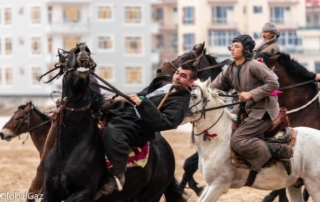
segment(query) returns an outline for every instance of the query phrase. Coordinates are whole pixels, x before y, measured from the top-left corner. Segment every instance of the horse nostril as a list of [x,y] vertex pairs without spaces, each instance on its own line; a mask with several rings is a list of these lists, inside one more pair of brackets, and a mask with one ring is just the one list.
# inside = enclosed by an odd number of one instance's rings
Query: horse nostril
[[157,74],[163,73],[162,72],[162,70],[161,69],[157,69]]
[[0,133],[0,136],[3,141],[4,139],[4,135],[1,131]]

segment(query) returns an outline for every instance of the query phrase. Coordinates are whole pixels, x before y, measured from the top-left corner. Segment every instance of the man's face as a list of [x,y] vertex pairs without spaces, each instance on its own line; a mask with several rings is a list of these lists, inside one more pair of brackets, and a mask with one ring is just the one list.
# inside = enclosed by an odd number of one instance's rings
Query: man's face
[[186,89],[184,87],[188,88],[188,87],[193,85],[195,80],[191,79],[191,75],[192,71],[190,70],[185,70],[180,67],[179,67],[173,76],[173,78],[172,83],[176,90],[182,90]]
[[238,60],[244,57],[243,52],[243,46],[241,42],[237,42],[237,41],[233,43],[231,49],[231,56],[234,60]]
[[262,36],[264,41],[266,41],[273,38],[275,34],[271,32],[267,31],[262,31]]

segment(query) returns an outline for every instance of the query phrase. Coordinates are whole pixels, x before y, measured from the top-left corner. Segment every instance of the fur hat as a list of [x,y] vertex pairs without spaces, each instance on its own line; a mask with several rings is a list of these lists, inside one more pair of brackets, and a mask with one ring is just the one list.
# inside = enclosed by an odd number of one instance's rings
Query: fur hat
[[271,32],[275,34],[277,38],[280,36],[280,32],[275,25],[276,24],[270,23],[272,22],[267,22],[262,28],[263,31],[267,31]]

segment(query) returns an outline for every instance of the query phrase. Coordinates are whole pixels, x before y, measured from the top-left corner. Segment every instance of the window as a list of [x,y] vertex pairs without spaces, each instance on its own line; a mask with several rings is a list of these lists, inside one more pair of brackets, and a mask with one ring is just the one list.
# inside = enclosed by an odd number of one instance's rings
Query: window
[[109,50],[113,48],[113,45],[112,41],[111,36],[99,36],[98,39],[98,49],[103,50]]
[[5,38],[5,55],[11,55],[12,53],[12,39],[10,38]]
[[33,55],[37,55],[41,54],[41,38],[39,37],[32,37],[31,40],[31,54]]
[[125,7],[125,23],[132,24],[138,24],[142,23],[142,11],[141,7],[137,6],[132,6],[130,7]]
[[253,12],[256,13],[262,13],[262,7],[260,6],[254,6],[253,8]]
[[41,74],[41,68],[39,67],[32,67],[31,70],[31,84],[34,85],[40,85],[40,83],[37,79],[37,76],[38,78]]
[[220,46],[227,46],[232,44],[232,40],[235,36],[239,34],[237,31],[230,31],[224,30],[226,31],[220,30],[222,31],[209,31],[209,45]]
[[184,7],[183,10],[183,23],[186,24],[194,24],[194,8],[192,7]]
[[231,14],[233,11],[233,7],[231,6],[213,6],[212,9],[212,22],[215,23],[225,23],[230,22]]
[[288,20],[289,16],[288,15],[290,11],[290,7],[271,7],[271,22],[276,23],[284,23]]
[[63,49],[67,50],[71,50],[71,49],[76,47],[76,43],[80,43],[80,37],[63,37]]
[[5,8],[4,11],[5,15],[4,24],[6,25],[10,25],[11,23],[11,8]]
[[103,67],[99,67],[98,70],[98,75],[102,77],[104,79],[108,81],[113,80],[114,78],[114,71],[113,67],[109,66],[101,66]]
[[195,43],[194,40],[194,34],[184,34],[184,50],[192,50],[193,47]]
[[289,31],[281,31],[281,37],[278,38],[280,39],[278,39],[281,46],[291,47],[295,47],[301,45],[301,38],[298,37],[296,33],[296,31],[291,31],[291,30]]
[[125,53],[128,54],[142,54],[142,38],[140,37],[125,37]]
[[4,84],[7,85],[12,85],[13,83],[13,77],[12,68],[7,67],[6,69],[5,67],[5,77]]
[[142,84],[142,67],[140,66],[129,66],[125,68],[125,83],[128,84]]
[[79,22],[81,13],[80,11],[80,7],[74,6],[66,6],[62,8],[63,12],[63,20],[65,23],[72,22]]
[[113,12],[111,7],[109,6],[98,6],[98,19],[101,20],[111,20],[112,18]]
[[31,7],[31,24],[39,24],[40,22],[40,17],[41,19],[40,12],[40,7]]
[[52,37],[48,37],[48,53],[51,53],[53,50],[53,46]]
[[315,71],[316,73],[320,73],[320,62],[315,62]]
[[156,11],[155,17],[155,21],[162,23],[163,21],[163,9],[161,8],[157,8]]
[[52,22],[52,8],[50,5],[48,8],[48,14],[47,12],[48,16],[48,23],[51,24]]
[[254,39],[258,39],[262,38],[262,33],[260,32],[255,32],[253,33]]

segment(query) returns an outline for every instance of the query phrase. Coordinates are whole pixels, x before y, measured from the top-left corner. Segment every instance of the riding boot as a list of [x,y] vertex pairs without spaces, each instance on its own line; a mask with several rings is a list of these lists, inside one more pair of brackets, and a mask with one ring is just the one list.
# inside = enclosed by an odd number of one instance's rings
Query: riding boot
[[[113,176],[110,175],[108,176],[106,182],[102,187],[100,190],[100,192],[104,195],[110,195],[116,188],[119,191],[121,191],[125,182],[125,178],[124,174],[120,174],[120,175],[111,177]],[[120,188],[117,184],[116,179],[116,177],[120,184]]]
[[280,160],[283,163],[288,175],[290,175],[292,170],[291,165],[290,157],[291,158],[293,154],[293,149],[291,146],[285,145],[281,145],[273,143],[267,143],[268,147],[269,150],[272,156],[272,158]]

